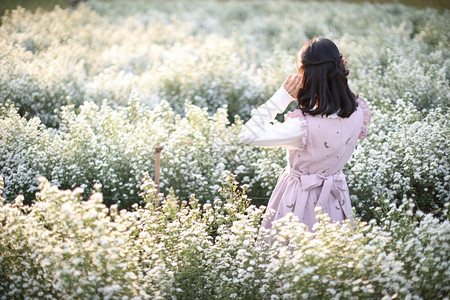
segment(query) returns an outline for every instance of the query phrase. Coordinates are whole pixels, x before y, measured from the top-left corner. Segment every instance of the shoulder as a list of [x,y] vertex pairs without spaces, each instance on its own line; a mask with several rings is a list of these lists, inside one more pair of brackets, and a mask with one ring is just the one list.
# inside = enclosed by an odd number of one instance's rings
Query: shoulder
[[304,115],[300,108],[299,110],[298,108],[285,114],[285,120],[287,120],[289,118],[300,118],[304,117]]
[[358,105],[362,110],[364,114],[370,114],[370,110],[369,106],[366,101],[366,100],[362,99],[364,98],[358,97],[356,100],[356,101]]
[[298,123],[299,123],[304,131],[307,131],[308,126],[308,122],[305,115],[301,109],[298,108],[294,110],[287,112],[284,117],[285,123],[293,122]]
[[358,107],[361,108],[363,115],[363,122],[361,130],[359,137],[359,139],[364,139],[366,136],[368,130],[368,126],[370,122],[371,118],[371,112],[369,107],[367,103],[363,98],[359,97],[356,100],[357,104],[358,102]]
[[285,121],[286,123],[291,121],[292,120],[299,121],[301,130],[302,134],[302,142],[300,146],[300,150],[301,152],[306,144],[309,134],[309,127],[307,119],[305,115],[301,109],[298,108],[285,114]]

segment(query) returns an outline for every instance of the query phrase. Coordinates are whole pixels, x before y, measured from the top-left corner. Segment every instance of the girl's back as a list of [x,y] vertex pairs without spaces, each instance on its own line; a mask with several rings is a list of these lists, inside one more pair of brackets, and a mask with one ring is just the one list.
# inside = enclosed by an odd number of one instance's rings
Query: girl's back
[[328,117],[312,116],[308,114],[304,114],[298,109],[287,114],[286,118],[300,118],[305,135],[303,136],[301,150],[288,150],[288,157],[289,165],[301,172],[307,174],[317,173],[323,175],[333,174],[341,170],[350,158],[356,146],[358,139],[364,138],[367,126],[369,115],[368,107],[364,100],[357,98],[358,105],[357,109],[349,118],[341,118],[336,115],[332,115]]

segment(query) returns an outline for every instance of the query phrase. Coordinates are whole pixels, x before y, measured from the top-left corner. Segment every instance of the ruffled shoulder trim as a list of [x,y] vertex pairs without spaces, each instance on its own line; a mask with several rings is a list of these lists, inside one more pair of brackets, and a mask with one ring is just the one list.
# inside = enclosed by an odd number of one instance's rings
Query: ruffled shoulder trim
[[356,100],[359,106],[362,109],[364,117],[363,118],[363,124],[361,128],[361,131],[358,138],[361,140],[365,138],[367,134],[368,128],[371,118],[371,113],[369,107],[365,101],[361,98],[359,96]]
[[299,118],[301,122],[301,129],[303,133],[302,136],[302,145],[299,146],[300,150],[298,151],[303,151],[307,141],[309,133],[309,126],[306,117],[301,109],[298,108],[293,111],[289,112],[285,115],[285,120],[287,120],[287,118]]

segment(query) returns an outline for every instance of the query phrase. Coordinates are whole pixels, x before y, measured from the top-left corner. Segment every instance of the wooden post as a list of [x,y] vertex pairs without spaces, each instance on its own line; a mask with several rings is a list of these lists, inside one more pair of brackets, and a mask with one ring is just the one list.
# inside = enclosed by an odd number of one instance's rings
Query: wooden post
[[160,189],[160,154],[164,146],[158,145],[155,148],[155,184],[157,185],[157,189],[155,197],[155,208],[159,206],[159,197],[158,197]]

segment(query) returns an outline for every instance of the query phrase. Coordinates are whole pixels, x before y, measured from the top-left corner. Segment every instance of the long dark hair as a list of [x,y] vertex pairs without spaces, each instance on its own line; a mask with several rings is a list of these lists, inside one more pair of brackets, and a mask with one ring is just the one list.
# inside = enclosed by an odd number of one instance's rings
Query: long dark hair
[[297,70],[302,76],[302,86],[298,94],[298,106],[302,111],[311,115],[329,115],[337,113],[339,117],[349,117],[356,109],[357,104],[356,101],[357,96],[349,89],[347,79],[349,72],[345,67],[342,60],[342,56],[336,45],[331,40],[324,38],[315,38],[310,40],[301,48],[297,57]]

